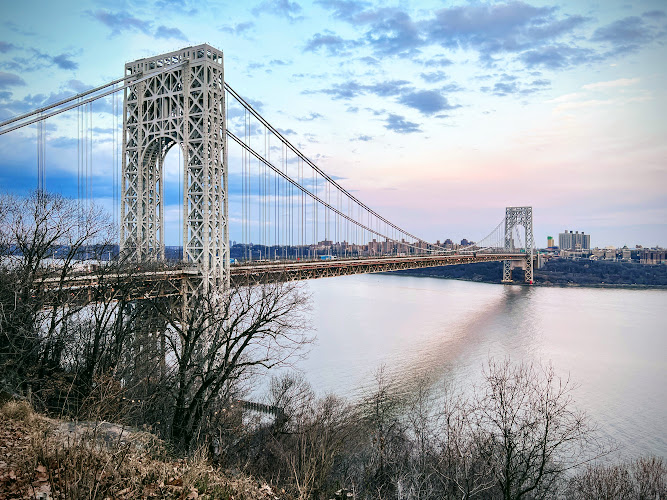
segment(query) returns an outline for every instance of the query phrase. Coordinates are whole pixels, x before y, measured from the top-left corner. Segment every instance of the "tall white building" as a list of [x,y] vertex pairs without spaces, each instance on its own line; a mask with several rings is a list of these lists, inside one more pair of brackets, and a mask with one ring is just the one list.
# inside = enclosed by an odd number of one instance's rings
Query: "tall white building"
[[590,250],[591,247],[590,242],[590,235],[585,234],[582,230],[581,234],[579,231],[574,232],[565,230],[565,233],[559,233],[559,246],[560,250]]

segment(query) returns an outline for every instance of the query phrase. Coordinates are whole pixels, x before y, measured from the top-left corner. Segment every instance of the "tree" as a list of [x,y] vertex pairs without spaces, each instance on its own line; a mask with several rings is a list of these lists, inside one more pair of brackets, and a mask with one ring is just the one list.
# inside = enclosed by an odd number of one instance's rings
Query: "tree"
[[96,206],[82,207],[74,200],[43,192],[35,192],[23,198],[6,195],[0,196],[0,366],[3,372],[3,382],[8,390],[20,392],[36,389],[61,367],[74,334],[68,323],[84,305],[72,301],[67,285],[68,278],[75,273],[82,260],[99,258],[110,250],[113,239],[113,228],[108,217]]
[[308,342],[306,316],[308,298],[299,284],[284,282],[252,286],[237,286],[227,291],[210,290],[198,292],[188,297],[186,308],[179,300],[150,302],[156,313],[166,320],[168,327],[164,333],[165,343],[166,376],[162,384],[170,404],[170,424],[167,432],[176,444],[186,450],[192,446],[205,418],[215,403],[225,398],[234,383],[260,369],[267,369],[281,364]]
[[653,500],[667,498],[667,467],[661,457],[644,457],[633,461],[619,464],[599,465],[590,465],[582,472],[578,474],[569,481],[567,492],[567,498],[573,500],[586,500],[591,498],[606,499],[610,500],[620,498],[631,500]]
[[464,397],[461,393],[451,390],[446,393],[441,401],[441,408],[434,418],[439,425],[440,431],[434,439],[436,448],[434,452],[435,458],[432,468],[442,482],[442,498],[454,498],[466,500],[482,496],[494,488],[495,481],[490,465],[481,452],[486,449],[489,435],[474,425],[477,408],[472,400]]
[[486,370],[483,385],[476,390],[470,420],[479,453],[488,466],[504,500],[520,499],[527,496],[543,498],[555,490],[566,471],[599,457],[604,451],[597,440],[597,434],[585,413],[576,410],[572,396],[573,386],[568,379],[564,380],[558,377],[551,366],[545,367],[525,363],[514,365],[508,360],[498,362],[491,359]]

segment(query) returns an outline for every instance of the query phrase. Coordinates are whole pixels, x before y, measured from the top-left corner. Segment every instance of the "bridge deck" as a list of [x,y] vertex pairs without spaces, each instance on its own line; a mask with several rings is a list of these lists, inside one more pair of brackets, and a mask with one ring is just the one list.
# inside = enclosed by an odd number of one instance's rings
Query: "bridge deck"
[[526,259],[526,253],[493,253],[485,254],[463,254],[397,257],[393,256],[387,257],[309,261],[294,261],[277,263],[273,261],[237,264],[231,266],[231,280],[233,284],[302,280],[329,277],[400,270],[484,262],[510,260],[521,260]]

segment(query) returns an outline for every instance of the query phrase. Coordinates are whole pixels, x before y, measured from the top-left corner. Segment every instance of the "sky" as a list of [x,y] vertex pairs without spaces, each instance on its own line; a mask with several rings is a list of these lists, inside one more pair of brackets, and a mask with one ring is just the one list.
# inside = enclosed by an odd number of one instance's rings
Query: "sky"
[[[503,218],[505,206],[533,206],[536,246],[566,229],[590,233],[592,246],[667,246],[667,6],[664,0],[616,1],[425,1],[377,2],[354,0],[251,0],[247,2],[172,0],[114,0],[40,1],[2,2],[0,20],[0,121],[122,76],[125,62],[205,42],[224,51],[225,80],[317,164],[368,205],[394,223],[427,240],[481,239]],[[71,112],[47,123],[46,189],[76,196],[77,164],[76,113]],[[24,194],[37,186],[37,141],[34,127],[0,136],[0,190]],[[94,105],[93,193],[101,203],[112,206],[113,107],[109,101]],[[168,182],[178,177],[176,156],[167,158]],[[172,215],[178,201],[174,196],[167,208]]]

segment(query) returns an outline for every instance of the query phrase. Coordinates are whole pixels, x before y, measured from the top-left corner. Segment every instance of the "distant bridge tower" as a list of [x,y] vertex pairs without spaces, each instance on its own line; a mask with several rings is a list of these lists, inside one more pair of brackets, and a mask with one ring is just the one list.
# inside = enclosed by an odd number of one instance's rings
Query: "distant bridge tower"
[[504,247],[505,251],[511,252],[516,250],[513,237],[514,231],[517,226],[523,226],[525,235],[525,247],[523,247],[526,255],[525,259],[520,261],[510,261],[508,260],[503,262],[503,282],[508,283],[512,283],[512,269],[515,267],[523,267],[525,271],[525,282],[533,284],[533,248],[534,244],[533,229],[533,218],[532,207],[506,207]]
[[184,160],[183,185],[183,261],[195,263],[204,279],[203,287],[229,285],[228,182],[225,140],[226,134],[223,52],[206,45],[199,45],[163,55],[138,60],[125,65],[126,76],[135,75],[139,81],[125,90],[124,101],[121,222],[120,233],[121,251],[135,260],[164,258],[164,183],[163,164],[167,153],[174,144],[181,148]]

